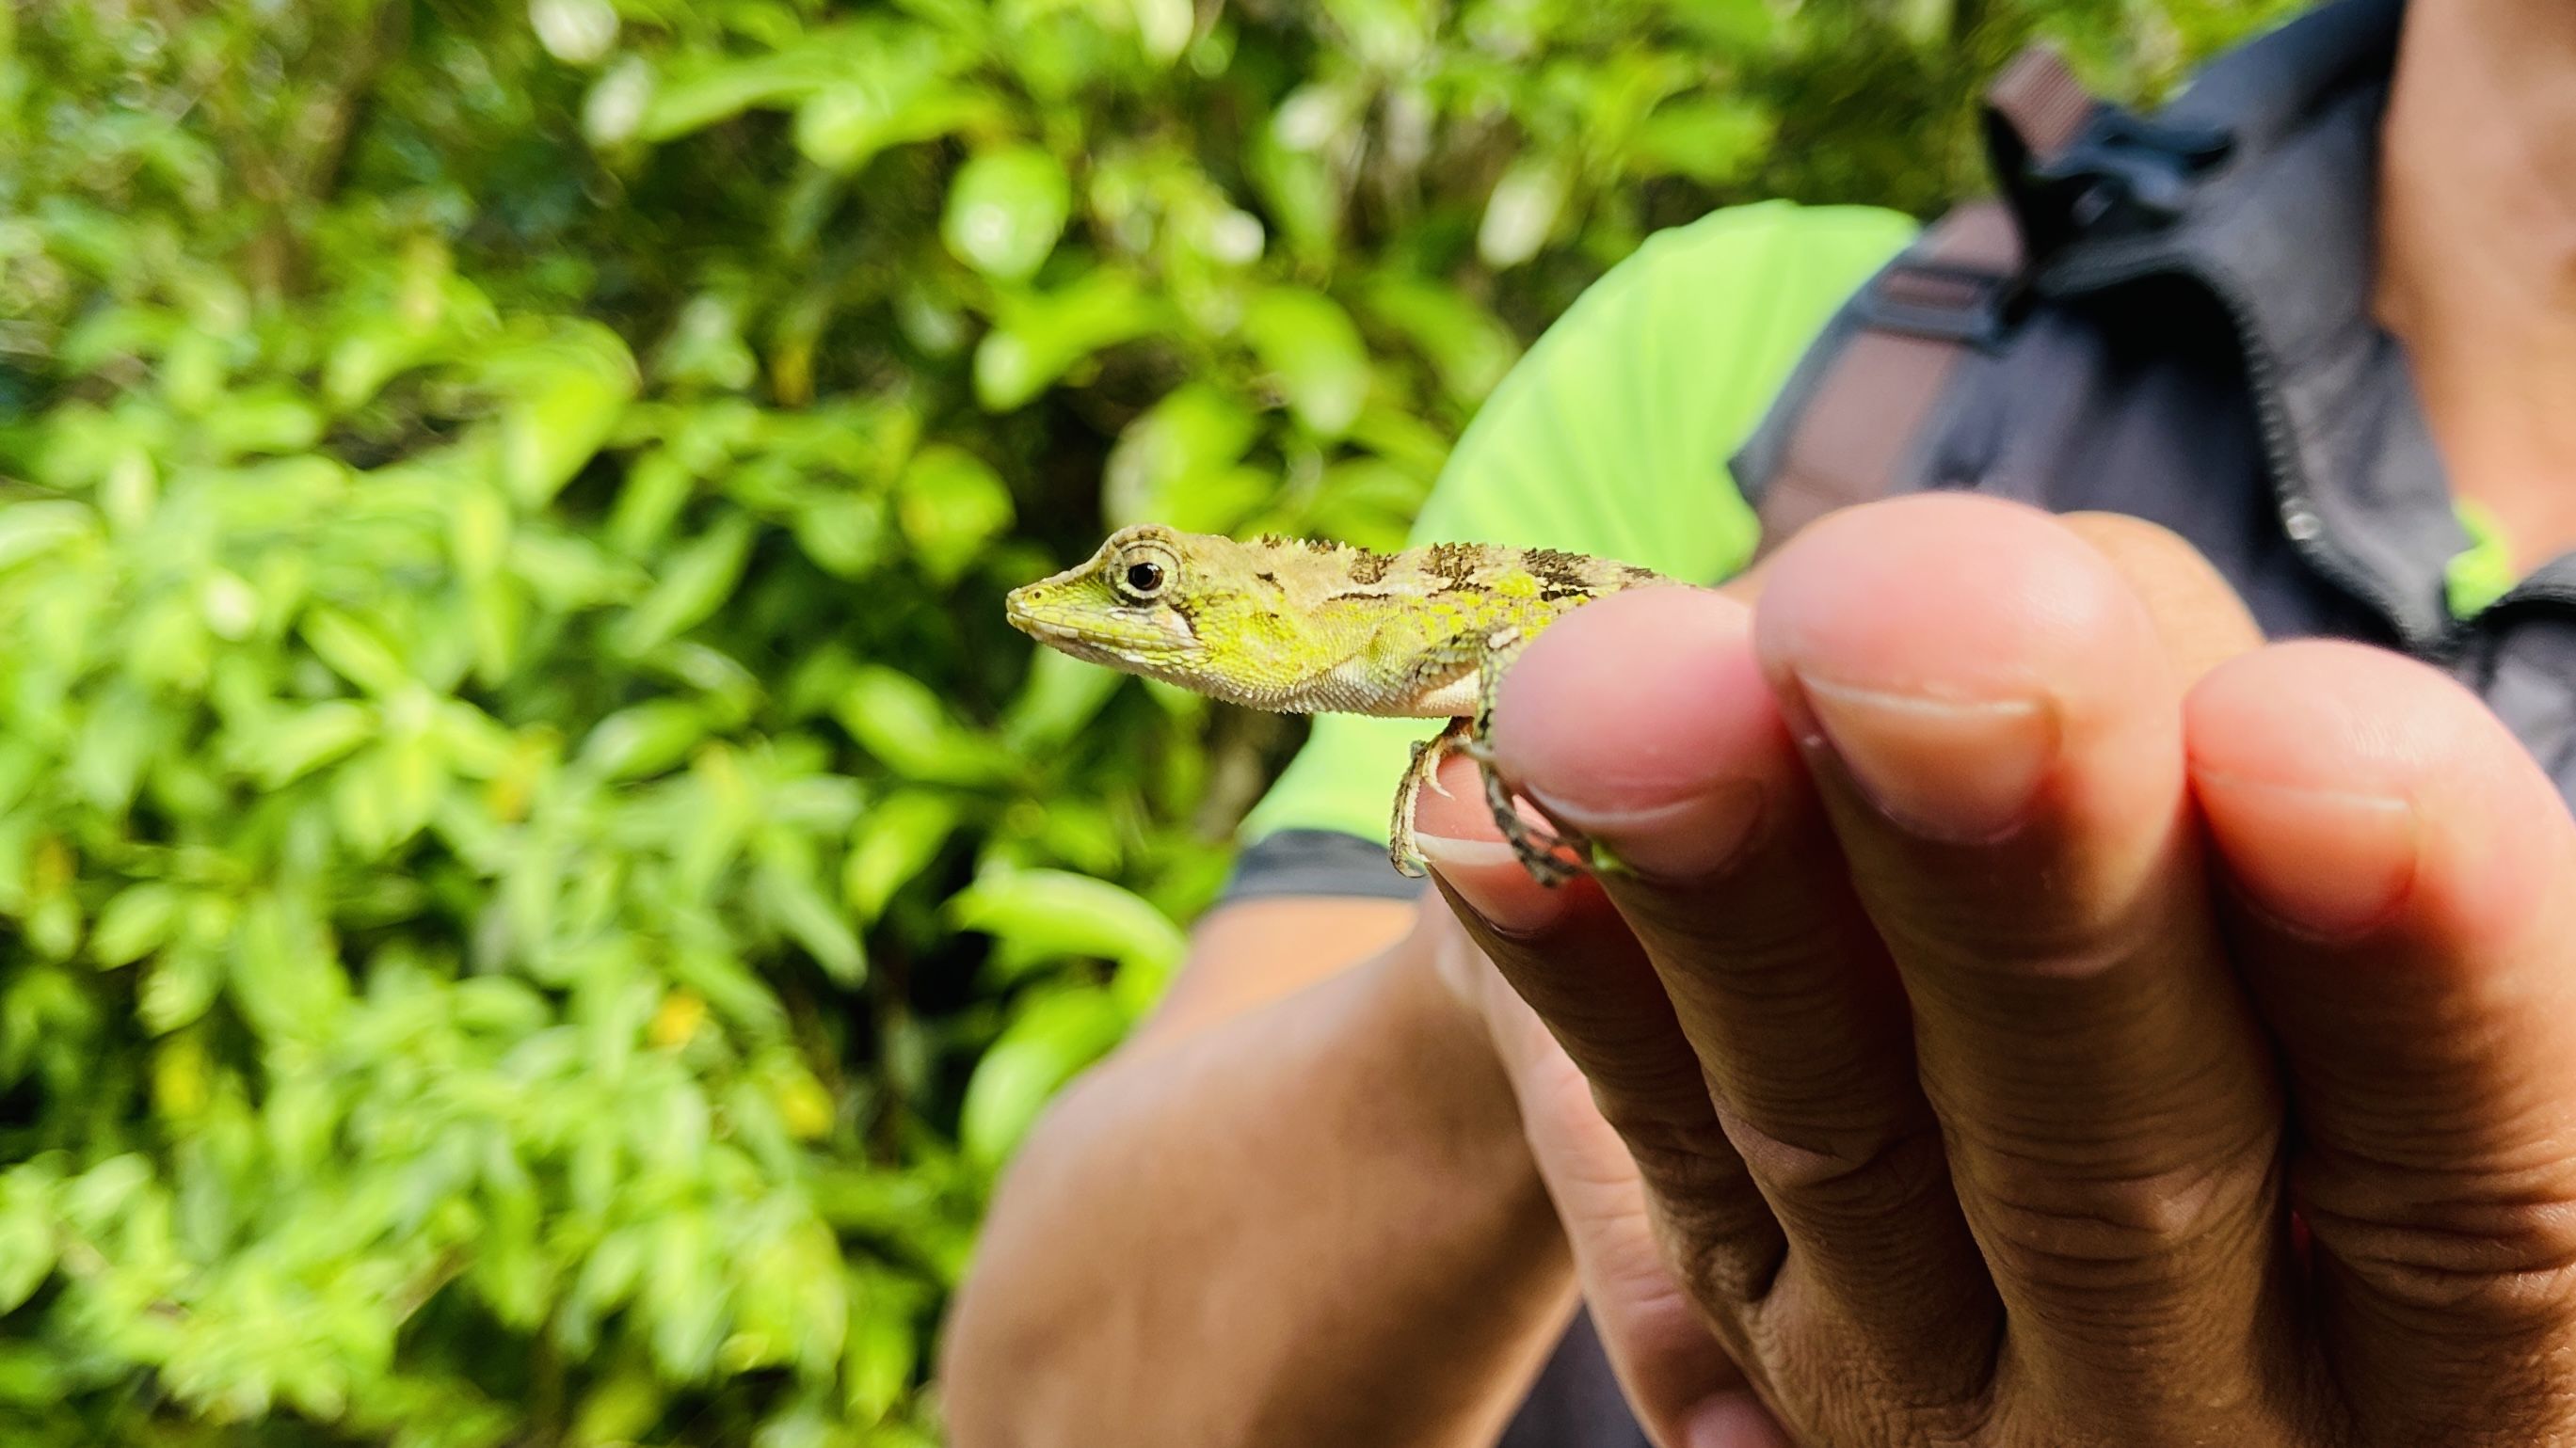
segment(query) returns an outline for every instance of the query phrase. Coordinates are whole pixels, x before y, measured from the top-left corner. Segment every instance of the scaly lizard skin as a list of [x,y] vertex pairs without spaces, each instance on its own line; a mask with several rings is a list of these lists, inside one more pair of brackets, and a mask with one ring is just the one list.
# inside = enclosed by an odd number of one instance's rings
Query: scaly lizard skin
[[1643,568],[1555,550],[1444,542],[1389,555],[1345,545],[1275,537],[1247,543],[1147,524],[1121,529],[1086,563],[1008,594],[1008,621],[1048,646],[1080,659],[1168,682],[1225,702],[1267,710],[1450,720],[1438,736],[1418,744],[1396,794],[1389,855],[1401,874],[1424,874],[1413,825],[1414,803],[1450,751],[1477,759],[1497,822],[1534,878],[1555,885],[1575,872],[1557,852],[1573,841],[1531,827],[1515,807],[1512,787],[1494,770],[1486,744],[1494,700],[1504,670],[1520,649],[1564,612],[1612,592],[1675,582]]

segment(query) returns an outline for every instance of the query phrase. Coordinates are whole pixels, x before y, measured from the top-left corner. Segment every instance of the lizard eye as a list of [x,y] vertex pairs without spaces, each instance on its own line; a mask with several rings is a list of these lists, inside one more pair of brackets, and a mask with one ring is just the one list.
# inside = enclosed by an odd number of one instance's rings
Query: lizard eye
[[1161,590],[1166,580],[1165,570],[1160,564],[1149,561],[1138,561],[1128,564],[1122,578],[1128,593],[1139,598],[1150,598]]

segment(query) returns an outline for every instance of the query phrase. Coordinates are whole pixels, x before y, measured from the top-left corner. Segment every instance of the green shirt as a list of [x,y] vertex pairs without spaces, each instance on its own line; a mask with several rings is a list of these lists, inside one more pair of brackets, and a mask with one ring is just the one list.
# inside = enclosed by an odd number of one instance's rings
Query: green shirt
[[[1412,531],[1415,541],[1474,541],[1552,547],[1619,559],[1681,578],[1716,582],[1741,568],[1753,553],[1759,526],[1729,474],[1727,460],[1745,440],[1836,307],[1917,234],[1911,218],[1882,209],[1768,203],[1729,209],[1655,236],[1583,294],[1497,387],[1455,449]],[[1324,714],[1301,752],[1245,824],[1246,841],[1289,829],[1327,830],[1384,842],[1390,792],[1424,723]]]

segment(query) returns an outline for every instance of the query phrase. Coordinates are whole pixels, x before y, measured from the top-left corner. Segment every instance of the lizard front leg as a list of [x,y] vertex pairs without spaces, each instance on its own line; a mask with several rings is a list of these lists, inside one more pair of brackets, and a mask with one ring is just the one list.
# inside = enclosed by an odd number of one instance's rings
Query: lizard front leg
[[1436,776],[1440,765],[1451,753],[1463,753],[1478,763],[1485,799],[1499,831],[1527,872],[1542,885],[1554,887],[1581,872],[1558,853],[1571,847],[1582,854],[1582,842],[1531,824],[1518,809],[1513,788],[1499,770],[1487,742],[1502,674],[1526,641],[1522,629],[1509,627],[1485,633],[1460,634],[1427,651],[1416,660],[1409,684],[1425,692],[1473,668],[1477,679],[1477,701],[1473,716],[1453,718],[1435,738],[1417,742],[1395,798],[1389,836],[1391,861],[1400,874],[1418,878],[1428,870],[1418,848],[1413,814],[1423,787],[1441,790]]
[[1542,886],[1553,887],[1575,878],[1582,871],[1559,855],[1569,849],[1584,855],[1584,841],[1533,825],[1521,814],[1514,788],[1499,769],[1490,745],[1492,718],[1504,672],[1526,642],[1519,628],[1489,634],[1478,660],[1479,689],[1476,712],[1466,723],[1466,738],[1459,750],[1478,763],[1486,802],[1499,830],[1526,871]]
[[1428,868],[1418,848],[1414,814],[1423,787],[1441,790],[1436,776],[1442,761],[1465,745],[1470,719],[1453,717],[1437,736],[1413,743],[1411,760],[1401,780],[1394,801],[1389,836],[1389,857],[1398,873],[1409,878],[1422,878]]

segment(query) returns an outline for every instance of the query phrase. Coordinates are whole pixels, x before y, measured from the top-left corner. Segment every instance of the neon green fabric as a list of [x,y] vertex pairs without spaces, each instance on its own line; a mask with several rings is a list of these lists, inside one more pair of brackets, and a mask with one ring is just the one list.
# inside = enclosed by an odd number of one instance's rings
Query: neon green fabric
[[2464,620],[2474,617],[2508,593],[2520,580],[2500,522],[2488,509],[2472,500],[2461,498],[2454,501],[2454,511],[2471,541],[2469,547],[2453,557],[2446,569],[2446,591],[2448,607],[2455,618]]
[[[1583,294],[1496,389],[1456,447],[1413,530],[1414,539],[1546,546],[1619,559],[1682,578],[1715,582],[1744,566],[1757,542],[1758,524],[1727,472],[1726,461],[1751,433],[1798,360],[1841,302],[1917,233],[1912,218],[1886,210],[1768,202],[1719,212],[1657,235]],[[1245,822],[1246,840],[1286,829],[1321,829],[1385,840],[1392,789],[1425,723],[1325,715],[1287,771]]]

